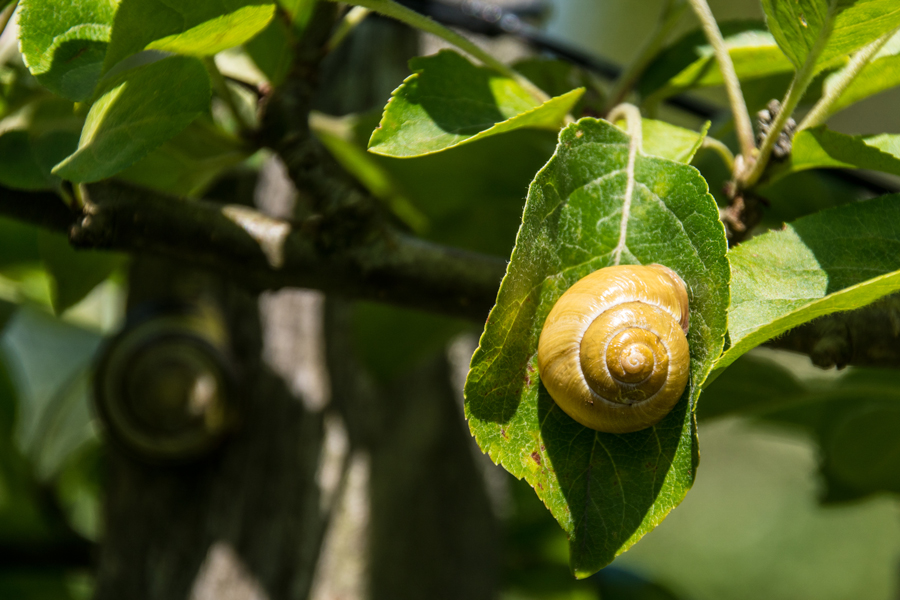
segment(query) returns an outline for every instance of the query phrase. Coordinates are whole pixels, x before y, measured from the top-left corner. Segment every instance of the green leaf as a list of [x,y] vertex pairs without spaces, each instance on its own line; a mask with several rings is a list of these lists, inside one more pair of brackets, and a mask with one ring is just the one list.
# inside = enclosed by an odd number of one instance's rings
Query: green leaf
[[[700,133],[661,121],[650,119],[642,119],[642,144],[644,154],[659,157],[678,162],[689,164],[702,144],[711,123],[706,121]],[[615,124],[625,131],[626,127],[625,121],[620,121]]]
[[[681,501],[692,483],[698,454],[692,412],[699,390],[723,344],[729,275],[724,234],[715,204],[702,177],[693,167],[636,153],[633,170],[629,170],[630,137],[607,122],[586,118],[562,130],[557,152],[532,182],[511,262],[472,363],[465,390],[467,418],[480,447],[515,476],[525,477],[569,536],[572,569],[581,578],[602,568],[653,528]],[[536,367],[537,342],[546,315],[562,293],[578,280],[597,269],[614,264],[620,251],[622,264],[662,263],[677,271],[692,291],[689,343],[691,351],[691,383],[675,409],[657,426],[625,435],[606,434],[583,427],[557,408],[541,383]],[[633,199],[625,204],[629,181],[633,182]]]
[[[442,152],[411,158],[394,158],[365,152],[368,162],[386,176],[381,180],[377,177],[361,180],[370,190],[381,189],[396,192],[389,205],[397,211],[396,198],[407,198],[411,209],[424,218],[421,222],[411,219],[416,226],[423,226],[422,236],[434,242],[508,258],[521,222],[522,208],[529,185],[535,174],[554,152],[558,136],[554,132],[538,129],[520,129],[501,136],[492,136]],[[364,153],[369,136],[381,116],[380,112],[324,120],[318,117],[310,122],[318,135],[339,137],[359,151],[353,154]],[[329,146],[345,167],[354,160],[351,155],[341,156],[342,150],[336,146]],[[504,169],[495,168],[497,156],[504,156]],[[404,212],[404,220],[410,223],[410,216]],[[363,173],[350,170],[359,178]],[[387,182],[383,189],[378,181]]]
[[70,245],[66,236],[41,230],[38,235],[38,242],[40,253],[47,271],[53,279],[51,298],[54,311],[59,314],[78,303],[99,284],[108,278],[115,269],[123,265],[126,259],[125,255],[111,252],[86,250],[77,250]]
[[223,133],[201,117],[132,166],[118,173],[116,177],[134,184],[178,196],[200,196],[225,169],[236,165],[248,157],[248,151],[239,141]]
[[53,170],[53,174],[76,183],[93,182],[113,175],[134,163],[178,133],[208,108],[211,95],[209,77],[203,64],[196,58],[171,56],[118,74],[101,84],[98,97],[88,113],[77,151],[61,162]]
[[575,89],[584,88],[585,92],[570,112],[576,116],[601,114],[605,107],[605,94],[602,87],[595,76],[569,61],[542,57],[531,57],[512,64],[512,68],[552,97],[561,96]]
[[[697,30],[686,35],[662,51],[648,67],[635,88],[645,98],[652,94],[654,98],[660,99],[694,88],[724,85],[724,81],[713,51],[702,30]],[[757,21],[732,21],[721,23],[720,28],[737,74],[741,81],[749,81],[780,74],[793,72],[793,66],[778,46],[763,24]]]
[[857,168],[873,170],[900,175],[900,135],[888,134],[867,137],[859,136],[852,136],[831,131],[823,125],[802,131],[794,136],[790,158],[773,169],[770,177],[773,182],[789,174],[804,170],[816,168]]
[[264,30],[247,42],[244,47],[254,63],[266,77],[273,86],[278,86],[283,82],[290,68],[293,55],[290,46],[292,39],[288,26],[282,19],[272,19]]
[[766,357],[756,355],[757,350],[742,356],[726,371],[705,387],[702,401],[698,403],[697,418],[701,420],[736,414],[746,416],[783,408],[794,398],[803,394],[807,391],[800,381],[781,365]]
[[227,49],[245,43],[265,28],[274,15],[275,5],[265,0],[193,0],[189,2],[172,2],[164,0],[121,0],[117,11],[103,68],[104,73],[130,55],[146,50],[156,50],[194,56],[210,56]]
[[[900,34],[897,34],[882,48],[870,63],[865,66],[862,70],[843,92],[832,106],[831,113],[837,112],[858,101],[900,85]],[[836,84],[839,76],[836,72],[824,81],[823,91]]]
[[364,148],[357,145],[351,140],[340,134],[344,124],[341,119],[332,118],[320,113],[312,113],[310,117],[310,125],[319,139],[332,155],[344,168],[369,190],[371,194],[385,203],[391,211],[414,231],[421,234],[428,228],[428,219],[403,193],[392,175],[379,163],[376,156],[366,152]]
[[354,305],[352,323],[356,351],[361,361],[379,381],[386,383],[392,382],[443,349],[451,337],[465,330],[469,324],[458,320],[438,315],[379,304],[359,302]]
[[858,308],[900,289],[900,235],[894,226],[900,216],[900,195],[889,195],[824,211],[798,220],[783,230],[760,235],[732,249],[729,254],[732,271],[732,302],[729,311],[729,334],[731,345],[714,365],[717,373],[750,349],[794,327],[826,314]]
[[583,93],[582,89],[574,90],[540,104],[515,81],[488,68],[476,66],[454,51],[443,50],[434,56],[413,58],[409,66],[414,73],[395,91],[387,105],[381,122],[370,138],[369,149],[373,153],[398,157],[413,157],[437,152],[486,137],[525,127],[557,129]]
[[24,222],[0,216],[0,269],[19,264],[36,262],[40,260],[37,244],[37,228]]
[[61,180],[51,174],[52,167],[77,149],[79,133],[84,119],[75,115],[72,102],[49,96],[30,103],[0,123],[0,130],[6,129],[0,136],[0,184],[13,188],[31,190],[47,190],[57,188]]
[[816,71],[835,63],[843,57],[879,38],[886,33],[900,26],[900,8],[895,0],[794,0],[786,2],[781,0],[761,0],[767,20],[768,27],[781,48],[797,69],[801,67],[822,36],[827,36],[827,42],[816,60]]
[[115,0],[81,0],[77,2],[60,2],[52,0],[22,0],[19,19],[21,49],[25,63],[41,84],[57,94],[76,101],[81,101],[90,98],[101,72],[116,6]]

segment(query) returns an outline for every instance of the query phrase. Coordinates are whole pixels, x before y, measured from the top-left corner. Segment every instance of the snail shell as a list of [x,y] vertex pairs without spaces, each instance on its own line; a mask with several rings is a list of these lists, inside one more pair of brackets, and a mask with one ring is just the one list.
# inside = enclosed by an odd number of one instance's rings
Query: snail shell
[[581,279],[561,296],[546,319],[538,344],[538,358],[541,380],[555,402],[571,417],[587,427],[610,433],[628,433],[649,427],[660,421],[677,403],[687,385],[690,359],[686,334],[689,322],[687,290],[683,281],[674,271],[661,265],[624,265],[603,268]]

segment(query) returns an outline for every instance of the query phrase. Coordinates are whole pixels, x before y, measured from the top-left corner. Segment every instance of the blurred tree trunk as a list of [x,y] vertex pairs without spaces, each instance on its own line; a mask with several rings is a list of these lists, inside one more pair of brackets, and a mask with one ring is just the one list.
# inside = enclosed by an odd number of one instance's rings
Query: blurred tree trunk
[[[287,290],[255,297],[208,274],[188,271],[170,262],[138,257],[131,272],[129,305],[184,292],[216,296],[225,313],[238,375],[238,391],[243,407],[240,427],[212,456],[197,462],[178,466],[150,465],[110,444],[104,527],[96,592],[97,600],[230,600],[431,598],[476,600],[496,596],[499,556],[498,532],[444,354],[433,357],[389,388],[375,384],[354,356],[349,305],[311,292]],[[326,65],[322,78],[326,85],[317,106],[335,115],[379,106],[407,71],[404,60],[415,50],[415,35],[392,23],[377,18],[363,24]],[[292,214],[290,185],[274,160],[266,166],[256,187],[223,185],[242,197],[228,199],[248,203],[254,194],[262,210],[279,215]]]

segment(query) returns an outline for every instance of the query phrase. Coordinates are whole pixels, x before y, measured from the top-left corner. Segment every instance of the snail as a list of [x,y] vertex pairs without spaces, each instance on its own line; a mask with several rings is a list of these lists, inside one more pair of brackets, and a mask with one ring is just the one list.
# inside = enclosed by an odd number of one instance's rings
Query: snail
[[633,432],[652,426],[668,414],[680,398],[688,382],[690,357],[686,335],[689,323],[687,288],[682,279],[666,266],[654,265],[626,265],[603,268],[579,280],[562,295],[551,310],[543,326],[538,345],[538,363],[541,380],[551,396],[560,408],[579,423],[596,430],[612,433]]

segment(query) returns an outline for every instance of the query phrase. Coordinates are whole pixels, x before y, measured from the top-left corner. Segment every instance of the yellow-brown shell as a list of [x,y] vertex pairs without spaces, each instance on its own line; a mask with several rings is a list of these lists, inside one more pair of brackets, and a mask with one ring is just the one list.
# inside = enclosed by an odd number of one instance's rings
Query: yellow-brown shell
[[654,425],[670,412],[681,396],[688,382],[690,357],[686,334],[689,322],[687,290],[681,278],[672,270],[661,265],[622,265],[601,269],[581,279],[561,296],[546,319],[539,341],[538,358],[541,380],[556,403],[570,416],[583,425],[603,432],[620,433],[632,432]]

